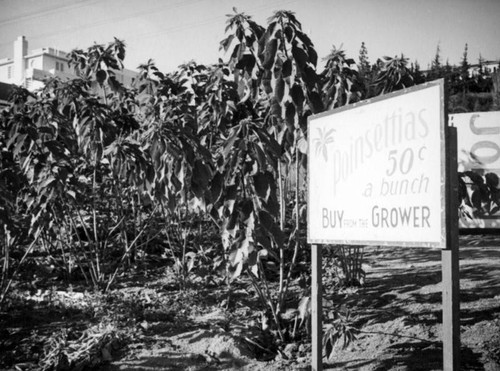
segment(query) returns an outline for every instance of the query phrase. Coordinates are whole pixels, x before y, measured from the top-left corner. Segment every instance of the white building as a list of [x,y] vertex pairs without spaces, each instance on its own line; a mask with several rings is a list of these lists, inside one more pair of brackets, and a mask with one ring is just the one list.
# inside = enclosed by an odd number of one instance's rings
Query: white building
[[490,75],[496,73],[500,64],[500,61],[483,61],[480,65],[479,63],[475,64],[472,64],[469,69],[469,76],[474,77],[474,76],[478,76],[480,73],[481,68],[483,72],[483,73],[490,74]]
[[[63,80],[77,77],[73,70],[68,67],[68,60],[66,52],[52,48],[43,48],[31,51],[28,55],[28,42],[24,36],[19,36],[14,43],[14,51],[13,58],[8,58],[0,59],[0,82],[4,82],[10,84],[20,85],[32,91],[44,86],[44,80],[50,77],[58,76]],[[137,75],[134,71],[124,69],[121,71],[116,71],[116,77],[119,82],[126,86],[130,86]]]

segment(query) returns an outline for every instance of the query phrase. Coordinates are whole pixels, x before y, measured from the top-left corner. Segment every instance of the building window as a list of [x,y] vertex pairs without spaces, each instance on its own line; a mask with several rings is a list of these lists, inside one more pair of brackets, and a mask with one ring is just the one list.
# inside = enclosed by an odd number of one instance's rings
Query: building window
[[59,62],[56,61],[55,68],[57,72],[59,69]]
[[64,64],[62,61],[60,64],[60,71],[63,72],[64,70]]
[[8,79],[11,79],[12,77],[12,66],[8,66]]

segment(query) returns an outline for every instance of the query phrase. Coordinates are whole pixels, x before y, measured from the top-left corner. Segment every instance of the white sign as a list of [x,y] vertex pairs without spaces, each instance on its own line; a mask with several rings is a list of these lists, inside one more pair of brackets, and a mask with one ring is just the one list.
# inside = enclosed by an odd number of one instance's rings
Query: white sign
[[443,81],[423,85],[311,117],[308,122],[308,192],[308,242],[362,245],[391,245],[445,247],[445,170]]
[[[457,144],[458,172],[472,171],[479,175],[484,177],[483,179],[497,184],[496,188],[499,189],[498,182],[500,175],[500,112],[476,112],[472,113],[454,114],[449,116],[452,124],[457,127]],[[496,210],[485,200],[481,200],[479,196],[481,191],[469,186],[467,190],[472,199],[477,200],[478,204],[472,219],[462,216],[460,219],[460,227],[465,228],[500,228],[500,210]],[[477,196],[473,194],[477,192]]]

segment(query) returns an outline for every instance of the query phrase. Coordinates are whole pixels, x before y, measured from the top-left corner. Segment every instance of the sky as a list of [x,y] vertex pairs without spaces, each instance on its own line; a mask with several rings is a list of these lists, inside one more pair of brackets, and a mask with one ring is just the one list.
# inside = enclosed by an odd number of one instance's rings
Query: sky
[[27,38],[29,51],[44,47],[53,47],[68,52],[76,48],[84,49],[96,43],[107,44],[116,37],[127,44],[126,68],[133,69],[152,58],[162,72],[171,72],[182,63],[192,60],[202,64],[209,64],[228,59],[219,49],[219,43],[225,37],[226,15],[233,13],[233,7],[249,15],[260,25],[267,26],[267,19],[277,10],[292,10],[314,44],[320,58],[327,56],[333,46],[342,48],[348,57],[358,60],[361,43],[365,42],[370,63],[386,55],[393,57],[402,53],[413,62],[417,60],[422,69],[426,69],[434,57],[439,46],[442,63],[459,64],[467,42],[469,63],[477,63],[480,56],[486,60],[500,60],[500,0],[250,0],[16,0],[0,0],[0,59],[13,57],[13,41],[22,34]]

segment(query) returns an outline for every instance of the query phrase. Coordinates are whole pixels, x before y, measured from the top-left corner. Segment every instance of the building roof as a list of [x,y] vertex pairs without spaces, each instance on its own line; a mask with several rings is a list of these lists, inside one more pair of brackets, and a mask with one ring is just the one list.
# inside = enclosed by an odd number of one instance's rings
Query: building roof
[[50,47],[46,48],[42,48],[36,49],[31,51],[31,53],[26,55],[25,58],[30,58],[42,55],[49,55],[58,58],[66,60],[68,60],[67,56],[68,54],[67,52],[63,51]]
[[13,63],[13,59],[9,58],[3,58],[1,59],[0,60],[0,65],[9,64],[9,63],[11,64]]
[[[52,47],[45,47],[33,50],[28,53],[28,42],[25,37],[21,36],[14,42],[15,48],[22,47],[22,58],[6,58],[0,59],[1,69],[15,67],[14,69],[7,72],[2,71],[1,77],[4,82],[13,83],[25,86],[29,90],[34,90],[40,87],[40,84],[34,84],[33,81],[43,82],[46,77],[57,76],[70,79],[77,76],[74,69],[63,67],[63,62],[69,62],[69,54],[62,50]],[[131,85],[138,74],[137,71],[125,69],[115,71],[118,81],[126,86]],[[44,58],[43,64],[25,63],[38,57]],[[51,59],[50,63],[45,63],[45,56]]]

